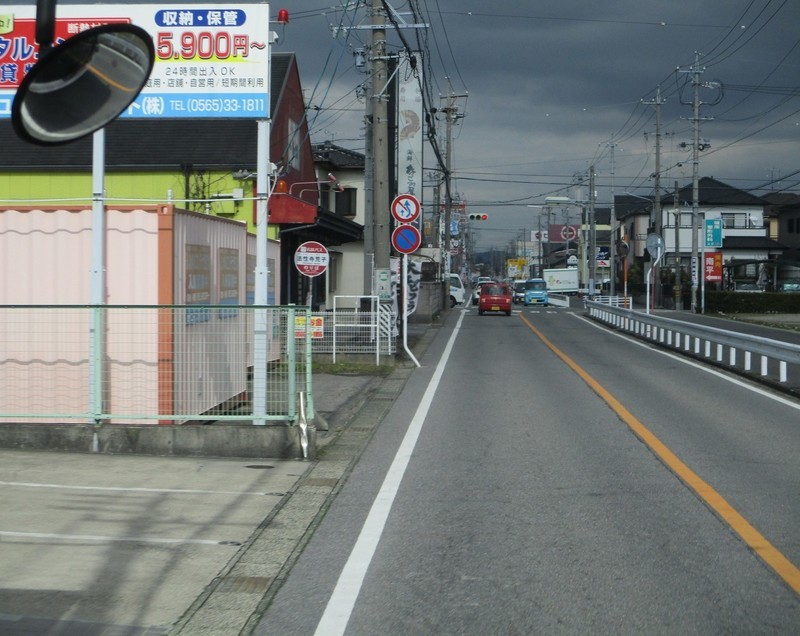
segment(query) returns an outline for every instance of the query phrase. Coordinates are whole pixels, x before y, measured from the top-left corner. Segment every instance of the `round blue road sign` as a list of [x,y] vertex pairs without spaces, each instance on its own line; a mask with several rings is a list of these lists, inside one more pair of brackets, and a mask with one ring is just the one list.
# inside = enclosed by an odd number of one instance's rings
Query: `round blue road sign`
[[401,224],[394,229],[391,238],[392,245],[396,251],[406,255],[415,252],[420,246],[421,242],[421,236],[419,231],[415,226],[408,224]]

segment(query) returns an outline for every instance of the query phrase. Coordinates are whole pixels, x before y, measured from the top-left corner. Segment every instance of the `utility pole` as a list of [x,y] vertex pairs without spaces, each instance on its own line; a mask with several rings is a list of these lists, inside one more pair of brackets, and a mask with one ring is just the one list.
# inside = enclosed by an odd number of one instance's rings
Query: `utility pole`
[[440,110],[445,114],[446,120],[446,146],[444,180],[445,186],[445,237],[443,259],[445,272],[445,276],[450,273],[451,230],[450,229],[452,217],[452,190],[451,169],[453,156],[452,149],[452,127],[454,122],[463,115],[458,115],[458,108],[454,101],[458,98],[466,98],[467,94],[456,95],[451,92],[446,98],[440,98],[447,100],[447,105]]
[[714,119],[710,117],[700,117],[700,105],[699,90],[701,86],[708,88],[718,88],[718,84],[714,82],[706,84],[701,84],[699,75],[706,70],[699,66],[699,53],[695,52],[695,61],[691,69],[683,72],[692,73],[693,97],[692,104],[693,114],[692,118],[693,126],[692,161],[693,167],[692,196],[692,285],[691,310],[694,314],[697,310],[697,293],[703,265],[699,261],[699,240],[700,224],[699,201],[699,164],[700,138],[700,121]]
[[374,249],[375,242],[374,229],[374,198],[373,194],[374,182],[373,123],[373,104],[374,84],[371,72],[368,70],[364,87],[366,97],[365,132],[364,196],[365,221],[364,226],[364,247],[363,290],[366,295],[371,295],[375,293],[375,283],[373,279],[374,261],[375,256]]
[[611,154],[611,204],[610,219],[611,235],[609,243],[610,271],[610,287],[609,292],[612,297],[616,295],[616,245],[617,235],[615,205],[615,195],[614,191],[615,181],[615,149],[617,145],[614,141],[608,144]]
[[370,98],[373,102],[372,107],[373,194],[372,209],[374,264],[376,269],[390,269],[390,244],[391,240],[388,159],[389,142],[388,137],[388,112],[385,88],[388,80],[386,52],[386,17],[382,0],[372,0],[372,36],[371,40],[372,82]]
[[589,204],[590,226],[590,241],[588,258],[590,259],[589,265],[590,269],[589,288],[590,297],[595,294],[596,268],[597,264],[595,204],[595,168],[593,164],[590,168],[589,183]]
[[[678,309],[682,302],[682,275],[680,245],[680,217],[681,219],[679,196],[679,185],[677,179],[674,183],[674,188],[673,203],[675,211],[675,257],[676,261],[675,268],[675,309]],[[681,310],[684,307],[680,306]]]
[[[663,102],[661,98],[659,85],[657,92],[656,99],[642,103],[649,105],[653,105],[656,110],[656,133],[655,156],[654,191],[654,200],[653,211],[654,217],[652,225],[654,233],[661,235],[663,222],[662,215],[660,178],[661,172],[661,106]],[[660,268],[656,265],[653,272],[654,280],[654,287],[653,294],[655,306],[660,306],[661,300]]]
[[693,98],[693,139],[692,162],[692,270],[691,303],[691,311],[695,314],[697,307],[697,299],[698,281],[701,265],[698,261],[699,201],[699,138],[700,110],[699,89],[700,81],[699,56],[696,52],[695,63],[692,70]]

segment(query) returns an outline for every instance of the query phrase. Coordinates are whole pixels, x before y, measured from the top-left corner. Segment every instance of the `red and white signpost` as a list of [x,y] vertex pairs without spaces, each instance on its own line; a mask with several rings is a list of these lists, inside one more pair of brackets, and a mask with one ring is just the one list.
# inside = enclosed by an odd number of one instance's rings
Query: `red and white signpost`
[[297,249],[294,256],[295,265],[299,273],[309,277],[315,277],[324,273],[327,269],[329,265],[329,253],[326,247],[315,241],[308,241],[301,244]]

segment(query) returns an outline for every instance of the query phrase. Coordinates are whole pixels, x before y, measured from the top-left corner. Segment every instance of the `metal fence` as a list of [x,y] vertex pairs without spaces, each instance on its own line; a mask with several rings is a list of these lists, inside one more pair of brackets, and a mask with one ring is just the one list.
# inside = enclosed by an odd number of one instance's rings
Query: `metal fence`
[[[782,385],[789,382],[790,368],[794,374],[793,384],[797,385],[800,374],[800,345],[759,337],[625,309],[600,302],[586,301],[586,308],[591,317],[637,337],[654,342],[674,350],[710,360],[735,369],[767,379],[773,379]],[[753,356],[758,357],[758,367],[754,368]]]
[[151,306],[19,305],[0,307],[0,422],[47,423],[179,424],[189,422],[251,420],[255,423],[298,423],[298,394],[304,394],[304,415],[314,418],[311,358],[311,312],[305,307],[263,307],[232,305]]
[[334,296],[332,311],[312,313],[312,321],[316,321],[316,328],[312,328],[312,349],[314,354],[331,354],[333,363],[337,362],[337,354],[352,354],[373,356],[376,364],[380,364],[381,357],[392,356],[396,351],[396,334],[395,314],[391,307],[384,303],[380,303],[377,296]]

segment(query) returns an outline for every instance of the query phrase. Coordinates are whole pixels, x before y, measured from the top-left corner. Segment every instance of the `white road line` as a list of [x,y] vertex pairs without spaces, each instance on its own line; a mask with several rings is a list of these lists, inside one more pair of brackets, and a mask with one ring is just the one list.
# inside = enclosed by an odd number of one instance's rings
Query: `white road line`
[[608,329],[595,321],[573,313],[576,318],[581,319],[594,327],[654,352],[671,358],[682,363],[715,376],[733,384],[800,411],[800,403],[765,390],[745,380],[737,378],[677,353],[672,352],[661,348],[656,345],[627,334]]
[[23,487],[33,488],[56,489],[82,490],[101,491],[128,492],[159,493],[190,494],[229,495],[263,496],[274,495],[277,493],[234,491],[200,490],[182,489],[161,489],[155,488],[121,487],[83,486],[27,482],[22,482],[0,481],[0,486]]
[[32,539],[43,539],[67,542],[77,541],[82,542],[99,542],[103,543],[124,542],[159,544],[189,544],[212,545],[240,545],[240,543],[220,540],[180,539],[145,537],[136,537],[93,535],[76,535],[47,533],[0,531],[0,537]]
[[373,557],[404,474],[413,452],[455,342],[465,314],[461,313],[458,321],[406,433],[375,499],[357,540],[343,569],[315,632],[315,636],[332,636],[344,634],[347,625],[367,571]]

